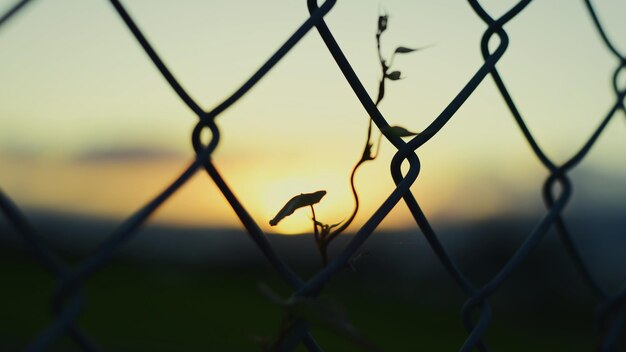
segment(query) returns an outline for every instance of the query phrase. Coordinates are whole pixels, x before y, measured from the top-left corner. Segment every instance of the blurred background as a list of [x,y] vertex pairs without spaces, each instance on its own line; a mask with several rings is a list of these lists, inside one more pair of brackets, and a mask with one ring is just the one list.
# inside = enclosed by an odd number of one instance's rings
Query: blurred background
[[[107,1],[37,0],[0,30],[0,187],[22,207],[47,241],[72,263],[86,257],[118,224],[175,179],[194,156],[189,137],[197,119],[165,82]],[[273,336],[279,327],[281,312],[258,292],[258,283],[265,283],[286,297],[290,293],[243,231],[231,208],[206,174],[199,173],[160,208],[111,265],[86,283],[87,303],[80,324],[107,350],[256,350],[253,336]],[[249,94],[217,118],[223,137],[213,157],[218,169],[278,250],[305,278],[321,267],[310,231],[309,212],[299,211],[272,228],[268,222],[292,195],[324,189],[329,193],[316,208],[320,220],[332,224],[348,217],[352,207],[348,175],[362,151],[368,118],[316,32],[309,33]],[[487,78],[443,130],[418,151],[423,168],[412,190],[446,246],[474,282],[481,285],[497,272],[546,212],[540,194],[547,172],[533,155],[491,80]],[[601,41],[582,2],[536,1],[506,26],[511,43],[497,66],[531,131],[550,157],[561,163],[576,153],[615,102],[609,78],[618,64]],[[478,45],[486,27],[466,2],[458,1],[339,1],[326,18],[330,28],[370,94],[376,96],[380,72],[374,37],[379,12],[390,13],[389,26],[382,39],[383,52],[391,54],[397,46],[429,48],[396,58],[393,66],[407,78],[388,84],[381,110],[390,123],[420,132],[441,112],[483,62]],[[324,292],[344,305],[353,323],[372,341],[389,351],[456,350],[466,337],[459,314],[465,299],[433,255],[403,203],[399,203],[367,244],[354,272],[342,272]],[[131,1],[124,5],[175,75],[206,110],[229,95],[263,63],[307,17],[305,1]],[[494,350],[592,350],[599,336],[592,321],[595,302],[552,232],[523,267],[493,298],[494,318],[487,337]],[[584,161],[571,172],[575,193],[563,214],[593,273],[609,288],[619,287],[626,276],[626,203],[625,122],[623,113],[616,115]],[[0,217],[0,350],[19,350],[52,320],[48,305],[55,286],[53,279],[34,261],[16,231]],[[383,142],[380,158],[362,167],[356,180],[363,206],[350,230],[356,231],[394,188],[388,169],[393,147]],[[626,50],[626,3],[616,0],[593,1],[611,39]],[[315,331],[329,351],[355,348],[343,339],[323,331]],[[512,1],[484,1],[494,17],[516,4]],[[330,246],[337,252],[349,238],[348,234]],[[15,2],[2,0],[0,13]],[[59,350],[75,348],[64,340]]]

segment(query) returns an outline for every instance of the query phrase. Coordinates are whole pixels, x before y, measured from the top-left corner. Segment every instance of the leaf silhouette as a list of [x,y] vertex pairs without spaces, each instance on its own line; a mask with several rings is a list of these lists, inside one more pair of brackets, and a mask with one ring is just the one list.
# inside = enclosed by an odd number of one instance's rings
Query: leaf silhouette
[[392,80],[397,80],[401,79],[401,72],[399,71],[394,71],[386,75],[386,77]]
[[289,200],[277,214],[273,219],[269,222],[271,226],[275,226],[284,218],[290,215],[299,208],[309,206],[317,203],[323,198],[326,193],[325,189],[317,192],[309,193],[305,193],[295,196]]
[[378,29],[379,33],[380,33],[384,32],[387,28],[388,19],[388,15],[384,14],[386,15],[380,15],[378,19]]
[[395,53],[410,53],[418,50],[420,49],[416,49],[404,47],[400,46],[401,47],[396,48]]
[[368,143],[366,147],[364,149],[363,154],[361,159],[362,161],[366,161],[373,160],[374,158],[372,154],[373,143]]
[[388,126],[390,127],[383,128],[381,131],[385,134],[389,134],[394,135],[400,137],[404,137],[415,136],[419,134],[419,133],[409,131],[403,127],[399,126]]

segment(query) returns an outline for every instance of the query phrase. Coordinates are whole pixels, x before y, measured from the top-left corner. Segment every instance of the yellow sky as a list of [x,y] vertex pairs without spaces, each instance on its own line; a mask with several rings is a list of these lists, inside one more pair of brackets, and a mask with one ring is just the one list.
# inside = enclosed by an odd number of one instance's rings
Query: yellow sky
[[[189,139],[196,118],[173,93],[106,1],[39,1],[0,31],[0,186],[24,206],[117,217],[137,209],[179,174],[192,156]],[[368,118],[315,32],[308,34],[284,60],[246,96],[217,119],[224,137],[215,155],[216,164],[256,220],[264,226],[292,195],[324,189],[329,193],[318,207],[321,219],[331,224],[347,217],[352,207],[348,181],[350,169],[360,155]],[[512,44],[498,66],[532,131],[551,156],[563,161],[581,145],[614,101],[608,80],[616,64],[600,41],[581,2],[535,1],[507,27]],[[431,49],[398,58],[394,66],[408,78],[390,83],[381,110],[390,122],[419,132],[440,112],[481,64],[479,41],[485,27],[466,2],[460,1],[338,1],[327,21],[364,84],[374,96],[378,78],[374,33],[379,4],[392,15],[382,43],[387,53],[399,45],[414,47],[435,44]],[[428,216],[472,219],[514,212],[526,213],[540,206],[540,186],[546,174],[533,157],[489,78],[436,137],[419,150],[423,171],[413,188]],[[277,0],[270,3],[251,1],[136,1],[127,1],[128,10],[182,83],[206,109],[218,104],[256,70],[307,16],[305,1]],[[192,225],[236,226],[238,220],[205,174],[200,174],[157,213],[154,220]],[[582,183],[596,174],[626,175],[626,164],[619,155],[626,146],[624,117],[616,118],[581,168]],[[356,223],[362,223],[393,188],[388,169],[392,146],[384,144],[380,159],[364,166],[357,177],[364,205]],[[625,1],[595,1],[611,37],[623,48]],[[308,212],[301,210],[272,230],[298,233],[309,227]],[[388,229],[413,226],[402,203],[382,225]],[[490,1],[487,7],[500,14],[513,1]],[[122,157],[125,151],[156,151],[149,157]],[[88,158],[109,151],[120,151],[116,157]],[[12,2],[2,2],[0,10]]]

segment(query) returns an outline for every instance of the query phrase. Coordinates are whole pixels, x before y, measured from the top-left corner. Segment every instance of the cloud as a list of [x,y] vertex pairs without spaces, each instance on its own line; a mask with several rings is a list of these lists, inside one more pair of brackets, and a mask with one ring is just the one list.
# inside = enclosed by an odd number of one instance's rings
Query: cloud
[[119,162],[134,162],[157,161],[163,161],[180,160],[184,158],[183,154],[177,151],[166,149],[137,147],[135,148],[96,149],[85,152],[79,155],[74,160],[81,163],[96,163]]
[[6,147],[0,147],[0,156],[2,156],[24,160],[29,159],[33,159],[37,158],[41,155],[41,151],[35,148],[31,148],[18,146],[8,146]]

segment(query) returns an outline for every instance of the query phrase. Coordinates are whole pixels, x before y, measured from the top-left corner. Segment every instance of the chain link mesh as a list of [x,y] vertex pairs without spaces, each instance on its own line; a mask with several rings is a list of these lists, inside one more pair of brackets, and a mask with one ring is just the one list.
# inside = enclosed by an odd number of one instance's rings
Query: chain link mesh
[[[83,307],[81,286],[111,262],[114,255],[137,231],[159,207],[195,174],[203,169],[217,186],[235,212],[248,234],[279,275],[293,288],[293,296],[318,297],[327,282],[347,264],[391,210],[402,200],[406,203],[417,225],[445,269],[467,297],[461,314],[468,336],[459,351],[489,351],[484,335],[491,321],[489,299],[534,250],[551,228],[556,228],[562,244],[581,277],[598,298],[597,324],[602,332],[597,351],[614,351],[621,332],[624,328],[626,287],[613,293],[603,287],[588,267],[562,215],[563,210],[572,194],[572,185],[568,175],[586,156],[608,124],[619,112],[626,113],[624,101],[626,89],[618,85],[618,77],[626,68],[626,57],[617,50],[606,34],[590,0],[583,1],[604,44],[618,61],[613,77],[614,103],[584,145],[561,165],[549,158],[535,140],[507,89],[496,65],[506,52],[509,41],[504,26],[524,10],[531,0],[522,0],[497,19],[492,17],[477,0],[469,0],[472,9],[487,26],[480,43],[484,62],[456,96],[422,133],[407,142],[394,135],[384,135],[396,149],[391,164],[391,171],[396,187],[344,248],[328,265],[307,281],[299,277],[274,250],[264,233],[229,187],[210,158],[220,139],[220,131],[214,120],[243,96],[261,79],[312,29],[316,29],[360,102],[379,129],[384,130],[389,125],[370,97],[324,21],[324,16],[335,6],[336,0],[326,0],[320,7],[315,0],[307,0],[310,16],[269,59],[233,94],[212,110],[206,111],[199,106],[172,74],[119,1],[111,0],[112,5],[155,66],[180,98],[199,117],[191,138],[196,155],[184,172],[162,192],[119,225],[94,252],[76,265],[67,265],[42,239],[16,204],[4,193],[0,191],[0,209],[28,244],[37,260],[57,281],[58,286],[53,296],[52,306],[55,317],[52,323],[40,332],[27,348],[31,351],[45,351],[66,333],[83,351],[97,351],[100,347],[77,325],[77,318]],[[536,156],[549,173],[542,190],[547,212],[503,267],[483,286],[477,286],[466,277],[437,235],[410,189],[420,174],[420,159],[415,152],[440,131],[488,75],[492,78],[521,132]],[[309,323],[300,320],[278,348],[289,352],[302,342],[310,352],[322,350],[309,331]],[[33,1],[21,0],[0,18],[0,27]],[[204,145],[199,137],[204,129],[211,131],[211,141]],[[499,40],[496,50],[490,50],[488,44],[495,35]],[[406,173],[401,172],[401,164],[407,160],[410,166]]]

